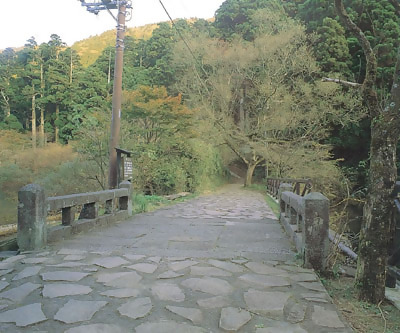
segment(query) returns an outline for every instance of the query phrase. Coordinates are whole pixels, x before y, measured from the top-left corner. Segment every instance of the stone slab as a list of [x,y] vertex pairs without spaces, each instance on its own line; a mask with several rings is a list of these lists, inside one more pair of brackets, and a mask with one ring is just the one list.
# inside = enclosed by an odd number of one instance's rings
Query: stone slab
[[68,255],[64,257],[64,260],[67,261],[79,261],[84,259],[87,257],[84,255]]
[[230,307],[226,308],[222,308],[221,313],[219,324],[219,326],[223,329],[227,331],[237,331],[243,326],[250,321],[252,317],[248,311],[242,309]]
[[55,271],[53,272],[49,272],[41,274],[43,281],[63,281],[76,282],[81,280],[91,274],[87,273],[76,272],[66,271]]
[[70,324],[79,322],[89,320],[93,317],[93,315],[108,303],[105,301],[86,301],[70,300],[55,314],[54,319],[65,323]]
[[84,325],[68,329],[63,333],[126,333],[126,330],[118,326],[110,324],[91,324],[89,325]]
[[265,288],[290,286],[290,284],[288,280],[283,277],[254,274],[249,273],[251,274],[245,274],[239,277],[239,279],[247,283],[248,284]]
[[20,260],[25,258],[27,256],[25,255],[15,255],[17,256],[13,256],[6,259],[1,262],[3,263],[14,263]]
[[139,263],[137,264],[132,265],[128,266],[125,266],[126,268],[133,269],[140,272],[150,274],[154,273],[157,270],[158,266],[154,264],[144,263]]
[[149,257],[148,260],[157,264],[159,264],[161,260],[161,257],[159,256],[155,256],[153,257]]
[[300,274],[291,275],[290,278],[292,281],[301,282],[313,282],[318,281],[318,280],[317,276],[313,273],[298,273]]
[[138,274],[135,272],[121,272],[117,273],[107,273],[99,274],[97,278],[97,282],[99,282],[103,283],[107,286],[117,288],[134,288],[138,287],[138,283],[141,281],[142,277]]
[[256,333],[309,333],[308,331],[304,330],[301,326],[297,325],[292,325],[284,323],[281,323],[274,327],[258,328],[256,329]]
[[86,251],[82,250],[75,249],[71,249],[63,248],[65,249],[60,249],[57,253],[57,254],[62,255],[86,255],[87,253]]
[[128,261],[123,259],[119,257],[106,257],[104,258],[100,258],[93,261],[92,264],[105,268],[109,269],[118,267],[122,265],[130,263]]
[[175,333],[209,333],[209,330],[204,329],[200,327],[192,326],[185,323],[180,323],[172,321],[162,321],[154,323],[145,323],[140,325],[136,327],[136,333]]
[[156,278],[161,279],[171,279],[184,276],[184,274],[177,273],[173,271],[169,271],[171,270],[167,271],[161,274]]
[[279,317],[283,316],[283,310],[285,305],[291,294],[287,292],[277,292],[279,291],[266,292],[250,289],[249,291],[244,293],[244,299],[247,305],[248,309],[254,312],[259,313],[265,315],[271,315],[275,317]]
[[85,295],[89,294],[92,290],[93,289],[88,286],[87,286],[76,284],[60,284],[58,283],[54,284],[45,284],[42,293],[43,297],[52,298],[68,296],[79,295]]
[[312,320],[315,325],[332,328],[337,329],[346,327],[340,319],[336,311],[332,310],[329,310],[317,305],[314,305],[313,310],[312,316]]
[[185,295],[181,288],[174,284],[162,283],[161,283],[154,285],[151,289],[152,293],[156,296],[161,300],[165,301],[182,302],[185,300]]
[[10,263],[0,262],[0,270],[6,270],[13,269],[13,263]]
[[198,263],[199,262],[190,260],[186,260],[184,261],[179,261],[171,263],[167,266],[173,271],[179,271],[184,269],[198,264]]
[[30,266],[32,267],[27,267],[25,268],[16,275],[14,276],[12,280],[15,281],[23,279],[29,277],[37,275],[42,268],[41,266]]
[[191,278],[186,280],[181,283],[184,287],[197,291],[201,291],[202,292],[207,293],[218,296],[225,296],[231,294],[233,291],[233,287],[226,281],[221,279],[208,277],[202,278]]
[[134,319],[144,318],[145,317],[150,313],[153,306],[150,298],[149,297],[145,297],[143,298],[138,298],[132,301],[128,302],[124,304],[118,308],[118,312],[122,315]]
[[140,293],[140,291],[136,289],[126,288],[122,288],[124,289],[107,290],[109,291],[101,292],[100,294],[108,297],[123,298],[137,297]]
[[222,261],[213,259],[211,259],[207,262],[211,265],[224,270],[228,271],[232,273],[240,273],[244,271],[244,268],[241,266],[231,262],[226,261]]
[[21,261],[23,265],[24,264],[42,264],[50,260],[46,257],[41,257],[39,258],[26,258]]
[[209,298],[198,300],[197,303],[200,307],[207,308],[207,309],[222,308],[227,306],[232,303],[232,301],[225,297],[221,296],[217,296]]
[[320,292],[325,292],[326,290],[324,286],[319,282],[300,282],[299,285],[309,290]]
[[16,309],[7,311],[0,313],[0,322],[5,323],[10,323],[14,322],[18,327],[24,327],[42,322],[48,319],[44,314],[41,307],[41,303],[32,304],[20,307]]
[[203,315],[201,311],[201,310],[194,308],[181,307],[173,306],[166,306],[167,310],[180,316],[191,321],[195,324],[200,324],[203,320]]
[[39,284],[34,284],[30,282],[25,283],[19,286],[8,290],[4,292],[0,293],[0,298],[5,298],[15,302],[20,302],[26,297],[30,294],[37,289],[41,287],[41,285]]
[[250,262],[246,264],[245,265],[245,266],[255,273],[259,274],[270,275],[287,275],[287,271],[273,267],[262,263],[254,262]]
[[70,268],[81,267],[88,266],[89,264],[81,262],[71,261],[67,262],[63,262],[58,264],[51,265],[47,265],[48,267],[65,268]]
[[123,256],[129,260],[133,261],[137,261],[145,258],[147,257],[144,255],[127,254],[123,255]]
[[227,276],[231,276],[233,275],[229,272],[228,272],[216,267],[205,267],[193,266],[189,268],[191,269],[190,273],[191,275],[210,276],[217,276],[222,277]]
[[6,288],[10,285],[7,281],[0,281],[0,291],[4,290]]
[[296,303],[291,306],[286,318],[287,321],[293,324],[299,323],[303,321],[304,321],[307,308],[307,305],[303,304]]
[[0,277],[8,274],[14,271],[14,269],[8,269],[4,270],[0,270]]
[[400,292],[398,288],[386,288],[385,291],[385,296],[396,308],[400,310]]

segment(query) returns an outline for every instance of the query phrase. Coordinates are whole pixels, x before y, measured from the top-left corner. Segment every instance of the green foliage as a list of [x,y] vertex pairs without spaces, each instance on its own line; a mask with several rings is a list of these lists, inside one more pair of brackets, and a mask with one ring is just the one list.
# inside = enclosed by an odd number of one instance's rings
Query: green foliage
[[164,205],[169,201],[164,198],[164,197],[153,195],[144,195],[140,193],[134,193],[132,198],[133,212],[136,213],[141,213],[150,211],[153,209],[162,205]]
[[11,114],[11,115],[5,118],[3,122],[0,122],[0,130],[10,130],[19,131],[19,132],[23,131],[23,127],[21,123],[18,120],[16,116]]
[[351,77],[350,69],[351,61],[348,44],[345,36],[345,32],[342,26],[334,19],[326,17],[323,20],[321,25],[317,27],[316,32],[318,37],[315,43],[315,49],[316,59],[319,63],[323,71],[329,73],[338,73],[347,77]]
[[122,142],[125,147],[134,152],[134,183],[137,189],[148,194],[157,194],[162,195],[186,191],[195,192],[203,189],[222,174],[222,168],[219,156],[215,148],[196,137],[197,134],[193,127],[193,116],[191,111],[182,104],[181,96],[171,97],[167,95],[166,87],[151,87],[140,86],[137,90],[124,92],[124,100],[123,125],[126,135]]
[[254,39],[257,32],[257,27],[252,22],[252,17],[256,10],[266,8],[271,5],[277,5],[277,1],[269,0],[227,0],[220,7],[215,14],[215,21],[214,25],[221,37],[225,40],[233,40],[235,36],[239,36],[248,41],[250,41]]

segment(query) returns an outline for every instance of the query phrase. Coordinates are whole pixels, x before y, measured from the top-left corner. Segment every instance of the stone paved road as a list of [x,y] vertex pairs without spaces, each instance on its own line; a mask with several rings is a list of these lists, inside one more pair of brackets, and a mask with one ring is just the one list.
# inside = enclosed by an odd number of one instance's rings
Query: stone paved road
[[0,262],[0,332],[63,332],[72,333],[111,332],[163,333],[232,332],[280,333],[327,332],[352,332],[341,318],[314,272],[296,266],[290,244],[277,221],[261,196],[233,185],[224,188],[219,194],[202,197],[148,214],[142,214],[109,228],[90,233],[50,246],[41,252],[22,254]]

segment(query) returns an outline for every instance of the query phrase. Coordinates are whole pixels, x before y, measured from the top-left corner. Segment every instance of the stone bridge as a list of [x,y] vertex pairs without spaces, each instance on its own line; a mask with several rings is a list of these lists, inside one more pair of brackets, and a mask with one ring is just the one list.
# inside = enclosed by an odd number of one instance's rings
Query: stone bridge
[[[303,268],[297,265],[295,247],[261,194],[245,190],[237,185],[228,185],[215,194],[203,196],[149,213],[136,215],[113,225],[104,224],[93,230],[50,243],[42,250],[24,252],[0,262],[0,332],[113,332],[163,333],[230,332],[282,333],[327,332],[352,332],[337,310],[313,269]],[[75,221],[68,221],[73,226]]]

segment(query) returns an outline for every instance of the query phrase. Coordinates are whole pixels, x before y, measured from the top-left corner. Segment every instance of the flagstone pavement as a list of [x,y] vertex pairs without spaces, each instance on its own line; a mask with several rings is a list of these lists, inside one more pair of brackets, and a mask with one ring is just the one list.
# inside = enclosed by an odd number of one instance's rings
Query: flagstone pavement
[[216,194],[204,196],[150,213],[137,215],[130,219],[107,228],[92,231],[49,246],[42,251],[17,255],[0,262],[0,332],[60,332],[73,333],[110,332],[165,333],[232,332],[281,333],[330,332],[352,332],[335,307],[314,271],[297,266],[292,245],[261,195],[244,189],[237,185],[228,185]]

